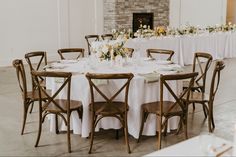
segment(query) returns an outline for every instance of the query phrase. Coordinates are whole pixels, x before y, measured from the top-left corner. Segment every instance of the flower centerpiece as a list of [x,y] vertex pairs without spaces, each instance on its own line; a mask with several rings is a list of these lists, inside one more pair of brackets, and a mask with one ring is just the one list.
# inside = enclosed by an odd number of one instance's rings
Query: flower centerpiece
[[166,28],[163,26],[159,26],[157,27],[156,27],[154,31],[156,36],[166,36],[167,32],[166,33]]
[[134,34],[135,37],[139,37],[144,38],[151,37],[155,35],[154,30],[150,29],[150,26],[144,25],[141,24],[139,28]]
[[127,29],[129,30],[125,29],[121,30],[113,29],[112,32],[114,38],[117,39],[122,39],[126,40],[132,37],[132,33],[131,29]]
[[126,57],[126,52],[124,46],[126,40],[122,39],[116,39],[118,40],[108,41],[101,41],[93,42],[91,46],[92,46],[92,50],[96,57],[100,59],[101,60],[115,60],[117,58],[121,58]]

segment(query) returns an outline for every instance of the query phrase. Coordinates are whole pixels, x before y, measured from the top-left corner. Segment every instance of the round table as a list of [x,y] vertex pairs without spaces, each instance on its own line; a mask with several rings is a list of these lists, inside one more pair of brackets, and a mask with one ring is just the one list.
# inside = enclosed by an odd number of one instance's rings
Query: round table
[[[91,101],[89,83],[85,76],[86,72],[95,73],[132,73],[135,75],[130,84],[128,102],[129,107],[128,116],[128,131],[134,138],[138,138],[141,122],[141,104],[159,100],[159,83],[158,78],[159,74],[173,74],[178,72],[181,68],[179,65],[166,61],[151,60],[150,58],[144,58],[132,59],[130,58],[119,61],[119,63],[111,61],[99,61],[92,57],[84,58],[77,60],[64,60],[53,63],[47,67],[47,71],[55,71],[72,72],[71,93],[71,100],[78,100],[82,102],[83,106],[83,111],[82,124],[76,112],[71,114],[71,127],[74,134],[81,134],[82,137],[88,137],[90,132],[90,116],[89,105]],[[112,118],[104,118],[97,124],[96,131],[100,128],[107,129],[121,129],[121,124],[116,118]],[[145,124],[143,132],[143,135],[151,136],[156,135],[157,126],[156,125],[156,115],[150,115]],[[107,95],[111,95],[119,88],[118,86],[123,82],[116,81],[100,82],[99,86]],[[46,79],[47,88],[52,90],[52,92],[58,88],[58,84],[60,84],[60,80],[54,78]],[[181,92],[182,88],[182,82],[172,81],[170,86],[177,92]],[[169,129],[177,129],[179,119],[175,117],[169,120]],[[54,131],[55,121],[51,115],[50,120],[50,131]],[[164,100],[174,100],[172,96],[165,90],[164,96]],[[66,127],[61,120],[59,128],[66,131]],[[61,93],[60,97],[66,96],[66,91]],[[98,101],[103,98],[94,96]],[[116,99],[121,99],[123,95],[122,94]],[[156,77],[149,77],[153,75]]]

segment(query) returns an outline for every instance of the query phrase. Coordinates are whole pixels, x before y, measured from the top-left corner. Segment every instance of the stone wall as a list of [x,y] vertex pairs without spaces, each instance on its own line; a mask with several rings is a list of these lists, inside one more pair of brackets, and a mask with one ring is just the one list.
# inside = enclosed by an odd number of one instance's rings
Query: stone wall
[[154,27],[159,25],[163,25],[167,26],[169,23],[169,0],[104,0],[104,32],[107,33],[111,33],[111,30],[115,28],[116,29],[124,29],[122,28],[128,29],[128,28],[132,29],[133,12],[134,13],[149,12],[153,12],[154,14]]

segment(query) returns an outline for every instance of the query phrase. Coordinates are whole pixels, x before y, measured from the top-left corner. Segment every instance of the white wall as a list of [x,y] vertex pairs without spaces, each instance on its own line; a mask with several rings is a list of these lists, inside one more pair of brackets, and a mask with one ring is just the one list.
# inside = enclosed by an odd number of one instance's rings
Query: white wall
[[[24,53],[31,51],[42,50],[47,51],[49,60],[54,60],[58,58],[57,49],[65,47],[81,47],[87,49],[87,46],[84,37],[87,34],[103,34],[103,0],[0,0],[0,66],[6,66],[11,65],[12,60],[16,58],[24,58]],[[195,25],[223,23],[225,22],[226,12],[226,0],[170,0],[170,25],[177,27],[188,22]]]
[[49,60],[53,60],[58,58],[57,51],[58,48],[69,47],[82,47],[88,49],[84,37],[87,34],[101,34],[103,26],[103,10],[102,5],[103,0],[86,0],[0,0],[0,66],[6,66],[11,65],[12,60],[16,58],[23,59],[26,52],[41,50],[47,51]]
[[225,0],[170,0],[170,26],[174,27],[178,27],[182,25],[188,24],[197,26],[197,25],[205,27],[206,26],[218,24],[224,24],[226,21],[226,15],[227,1]]

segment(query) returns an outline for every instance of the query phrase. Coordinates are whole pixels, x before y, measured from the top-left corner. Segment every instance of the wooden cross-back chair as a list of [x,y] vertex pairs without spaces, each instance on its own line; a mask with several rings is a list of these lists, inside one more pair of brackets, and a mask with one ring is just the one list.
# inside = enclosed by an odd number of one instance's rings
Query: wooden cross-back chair
[[59,48],[58,53],[60,56],[61,60],[63,60],[67,59],[65,56],[65,54],[77,53],[78,54],[76,58],[73,59],[80,59],[78,58],[84,57],[84,49],[82,48],[62,48],[64,49],[60,49]]
[[174,56],[174,51],[170,50],[162,49],[149,49],[145,50],[147,51],[147,57],[156,58],[152,56],[154,55],[151,54],[155,54],[166,55],[167,57],[167,59],[165,60],[171,61],[173,54]]
[[[91,140],[89,153],[91,153],[92,149],[95,128],[98,123],[102,118],[107,117],[114,117],[118,119],[121,123],[124,129],[125,135],[125,139],[128,153],[130,153],[130,149],[129,145],[128,134],[127,115],[128,109],[128,100],[129,86],[130,82],[133,77],[133,74],[129,73],[123,74],[97,74],[87,73],[86,76],[89,82],[91,94],[91,101],[90,108],[92,116],[91,119],[92,119],[91,126],[92,126],[91,131]],[[125,82],[113,96],[109,98],[104,94],[94,82],[94,80],[98,80],[96,79],[103,80],[125,80]],[[115,98],[123,91],[125,91],[125,94],[124,101],[116,101]],[[104,101],[95,101],[94,95],[95,91],[104,98]]]
[[[192,90],[193,90],[205,93],[206,79],[207,73],[209,69],[213,59],[212,55],[208,53],[202,52],[197,52],[194,54],[193,67],[192,72],[199,72],[199,74],[196,79],[192,88]],[[184,81],[183,84],[183,88],[186,88],[188,83],[188,81]],[[193,110],[195,110],[195,103],[193,103]],[[206,62],[202,62],[201,59],[204,59],[205,61]]]
[[134,49],[132,48],[124,48],[125,50],[125,52],[128,57],[132,57],[133,55]]
[[101,35],[102,40],[113,40],[113,35],[111,34],[105,34]]
[[[25,54],[25,58],[28,64],[29,64],[30,69],[31,73],[33,70],[38,70],[43,69],[43,67],[47,65],[47,57],[46,52],[42,51],[33,51],[35,52],[30,52]],[[42,78],[41,76],[40,80],[41,84],[43,84],[46,89],[46,85],[45,78]],[[32,90],[35,90],[36,88],[35,82],[33,81],[33,77],[32,80]],[[30,114],[31,113],[33,109],[33,105],[32,105],[30,110]]]
[[[210,92],[211,93],[207,94],[204,92],[191,91],[188,101],[189,105],[191,103],[198,103],[202,105],[205,116],[206,119],[208,115],[208,124],[209,132],[213,132],[215,126],[213,114],[213,105],[215,96],[219,86],[221,70],[223,70],[225,66],[224,62],[222,61],[217,61],[214,68],[212,77],[211,81]],[[185,95],[184,100],[186,100],[186,96]]]
[[[21,92],[23,100],[24,111],[23,116],[23,123],[21,133],[22,136],[24,134],[24,130],[27,117],[27,113],[30,106],[34,104],[34,101],[39,101],[39,95],[37,90],[29,91],[27,89],[27,83],[25,71],[23,63],[23,61],[19,59],[17,59],[12,62],[12,63],[16,70],[16,71],[18,82]],[[42,98],[45,102],[46,100],[46,98],[43,94]]]
[[[71,80],[72,74],[67,72],[47,72],[43,71],[43,72],[36,71],[32,71],[32,76],[33,76],[38,88],[40,101],[39,106],[39,127],[38,134],[35,146],[36,147],[38,146],[41,134],[42,128],[42,124],[44,121],[45,117],[49,114],[55,114],[56,118],[56,133],[58,133],[59,132],[58,127],[58,116],[60,116],[64,122],[67,127],[67,135],[68,151],[70,154],[71,150],[70,127],[70,116],[73,111],[77,111],[79,115],[80,118],[82,118],[82,104],[80,101],[72,100],[70,98]],[[46,78],[51,77],[59,79],[61,80],[59,87],[52,96],[48,94],[47,93],[45,88],[40,84],[40,80],[41,76]],[[58,99],[59,94],[64,90],[62,89],[67,90],[67,94],[65,99]],[[45,95],[47,98],[47,102],[43,102],[42,95]],[[63,115],[66,114],[66,116]]]
[[[161,149],[161,146],[162,132],[164,129],[164,135],[168,134],[167,133],[168,120],[173,117],[175,116],[179,116],[180,117],[180,121],[178,131],[178,133],[181,126],[184,126],[185,138],[187,138],[187,120],[188,106],[182,99],[186,94],[189,96],[190,91],[193,84],[194,80],[198,74],[199,73],[184,73],[186,74],[181,74],[161,75],[160,78],[160,101],[153,102],[142,104],[141,108],[142,110],[142,118],[138,141],[139,142],[141,136],[143,131],[144,124],[147,119],[149,114],[156,114],[158,122],[157,124],[158,132],[158,140],[157,145],[158,149]],[[181,94],[178,94],[177,91],[173,90],[171,87],[170,82],[177,81],[181,81],[186,79],[192,79],[189,83],[189,87],[188,88],[183,90]],[[163,97],[164,97],[164,89],[166,89],[174,99],[174,101],[165,101]]]
[[90,56],[91,52],[91,43],[95,41],[99,41],[99,35],[86,35],[85,38],[87,42],[88,48],[88,53]]

